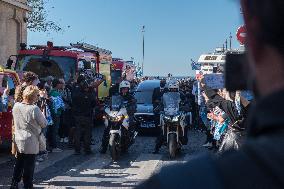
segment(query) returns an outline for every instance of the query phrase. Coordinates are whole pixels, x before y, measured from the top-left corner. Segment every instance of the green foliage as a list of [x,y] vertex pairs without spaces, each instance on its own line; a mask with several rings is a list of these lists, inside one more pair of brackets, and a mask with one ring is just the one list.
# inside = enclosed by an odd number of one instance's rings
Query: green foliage
[[47,20],[48,14],[48,13],[45,6],[46,5],[46,1],[42,0],[27,0],[28,4],[32,9],[32,12],[29,13],[27,22],[28,24],[27,26],[30,31],[45,32],[51,31],[55,31],[57,32],[62,31],[62,29],[60,25],[53,21]]

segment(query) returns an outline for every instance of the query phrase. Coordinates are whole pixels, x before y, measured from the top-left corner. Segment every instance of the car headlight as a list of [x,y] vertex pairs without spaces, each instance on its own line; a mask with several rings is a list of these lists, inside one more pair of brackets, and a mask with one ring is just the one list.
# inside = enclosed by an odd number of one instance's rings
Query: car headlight
[[178,122],[179,121],[179,117],[181,116],[177,115],[179,116],[174,116],[172,120],[174,122]]

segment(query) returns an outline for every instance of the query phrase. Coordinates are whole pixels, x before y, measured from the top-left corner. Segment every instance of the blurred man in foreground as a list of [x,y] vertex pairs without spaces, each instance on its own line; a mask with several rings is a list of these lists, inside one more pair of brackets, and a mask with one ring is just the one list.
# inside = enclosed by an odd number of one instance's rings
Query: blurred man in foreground
[[208,155],[203,156],[184,164],[167,167],[162,169],[161,172],[155,175],[137,188],[180,188],[178,189],[187,188],[243,188],[284,188],[284,152],[283,148],[284,144],[284,72],[284,0],[241,0],[247,32],[247,49],[249,58],[251,81],[254,81],[255,89],[255,93],[257,97],[256,103],[251,112],[247,138],[246,142],[240,150],[228,152],[218,158]]

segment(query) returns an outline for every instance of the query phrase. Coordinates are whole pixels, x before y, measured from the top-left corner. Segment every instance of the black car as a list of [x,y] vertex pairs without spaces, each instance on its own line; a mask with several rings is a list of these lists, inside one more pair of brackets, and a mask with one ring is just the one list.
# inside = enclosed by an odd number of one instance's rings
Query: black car
[[139,129],[141,130],[148,129],[156,129],[156,127],[154,121],[154,115],[153,110],[152,97],[154,89],[160,86],[160,80],[146,80],[139,84],[135,92],[135,97],[137,101],[137,111],[134,116],[135,119]]

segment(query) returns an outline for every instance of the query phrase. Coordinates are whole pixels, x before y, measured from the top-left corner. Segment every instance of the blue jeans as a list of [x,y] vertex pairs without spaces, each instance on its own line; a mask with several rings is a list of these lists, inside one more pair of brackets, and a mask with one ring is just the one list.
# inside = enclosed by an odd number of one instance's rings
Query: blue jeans
[[57,148],[58,139],[57,141],[58,135],[58,131],[60,123],[60,116],[54,116],[53,120],[54,124],[49,126],[48,125],[47,134],[47,138],[49,146],[51,149],[56,148]]
[[212,129],[210,127],[210,123],[207,117],[207,108],[204,106],[200,106],[200,108],[199,115],[202,121],[208,130]]

